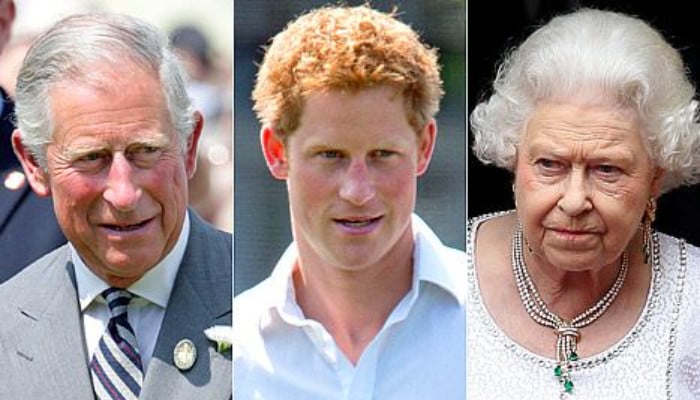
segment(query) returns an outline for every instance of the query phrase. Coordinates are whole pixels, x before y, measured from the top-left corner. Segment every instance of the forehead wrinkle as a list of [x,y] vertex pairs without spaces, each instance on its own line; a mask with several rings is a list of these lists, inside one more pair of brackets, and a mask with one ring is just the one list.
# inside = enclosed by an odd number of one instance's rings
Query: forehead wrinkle
[[[552,129],[542,129],[536,137],[532,137],[529,144],[530,153],[540,152],[544,152],[555,155],[559,157],[568,157],[573,156],[577,158],[602,159],[619,159],[636,160],[637,156],[634,151],[627,146],[622,135],[614,135],[609,133],[602,135],[590,134],[576,134],[572,137],[561,138],[561,133],[566,130]],[[623,135],[630,134],[621,129]],[[572,131],[577,133],[580,131]]]
[[[159,119],[150,117],[127,120],[116,118],[103,118],[102,122],[91,116],[102,112],[98,111],[74,117],[62,124],[55,127],[55,131],[54,138],[58,137],[60,142],[70,142],[83,141],[88,142],[92,140],[101,141],[104,136],[109,141],[119,140],[125,135],[136,133],[143,138],[147,137],[151,132],[159,132],[159,135],[168,135],[164,132],[172,127],[168,125],[164,126],[163,121]],[[132,113],[135,115],[140,113]]]
[[573,115],[569,112],[565,112],[557,110],[551,112],[547,106],[543,109],[536,112],[527,124],[526,131],[531,132],[540,132],[548,134],[554,133],[557,137],[560,133],[571,133],[574,140],[585,140],[592,136],[596,139],[607,138],[614,140],[622,140],[632,134],[635,134],[639,128],[635,118],[628,117],[628,113],[623,112],[597,113],[593,116],[577,114]]
[[613,141],[622,141],[622,138],[633,133],[635,124],[621,121],[616,121],[611,123],[597,119],[589,119],[581,122],[575,121],[564,120],[557,118],[543,118],[537,120],[536,129],[542,133],[558,135],[560,133],[570,133],[574,135],[573,140],[586,140],[590,138],[597,140],[606,139]]
[[631,109],[612,109],[607,107],[582,105],[574,103],[561,103],[543,102],[537,107],[526,125],[526,133],[532,130],[557,131],[571,133],[574,140],[586,140],[589,136],[602,137],[616,137],[620,140],[632,134],[638,134],[640,128],[637,114]]
[[[87,111],[80,111],[81,107],[64,108],[61,116],[64,121],[56,121],[56,129],[60,130],[62,126],[68,123],[69,128],[80,127],[87,125],[122,125],[143,122],[151,122],[151,119],[160,121],[161,113],[154,112],[149,114],[154,116],[146,119],[132,117],[133,119],[129,120],[129,116],[141,115],[141,110],[149,110],[155,108],[151,106],[139,106],[137,107],[131,107],[127,109],[121,108],[116,108],[112,109],[104,108],[99,110]],[[72,109],[76,109],[79,112],[64,115]],[[125,118],[120,114],[126,114]]]
[[[63,142],[59,147],[64,154],[71,156],[80,155],[97,151],[115,151],[124,150],[129,147],[136,145],[162,147],[167,146],[170,142],[170,138],[165,133],[148,131],[141,135],[130,138],[127,136],[126,142],[122,136],[126,135],[130,135],[139,131],[131,131],[124,133],[116,133],[108,129],[101,132],[88,136],[77,137],[75,140]],[[102,140],[103,136],[108,140]]]

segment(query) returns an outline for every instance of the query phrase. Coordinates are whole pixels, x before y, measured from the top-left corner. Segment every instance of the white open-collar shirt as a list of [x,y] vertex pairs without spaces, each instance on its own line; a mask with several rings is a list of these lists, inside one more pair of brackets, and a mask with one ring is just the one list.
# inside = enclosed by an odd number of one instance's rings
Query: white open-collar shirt
[[[189,217],[187,213],[178,239],[174,247],[156,266],[152,268],[137,281],[126,289],[135,296],[128,305],[127,312],[128,319],[135,333],[143,367],[145,372],[150,361],[160,329],[176,276],[184,255],[189,235],[190,227]],[[110,286],[90,270],[83,261],[74,247],[70,244],[72,261],[74,265],[87,352],[89,363],[106,328],[110,317],[109,309],[100,294]]]
[[291,275],[298,256],[296,247],[293,243],[283,255],[269,278],[234,299],[234,398],[251,399],[321,400],[418,399],[463,400],[466,396],[465,386],[466,344],[466,257],[464,252],[444,246],[425,223],[414,214],[412,222],[414,237],[412,288],[395,307],[382,328],[365,349],[355,366],[351,363],[336,344],[329,332],[317,321],[305,318],[296,301]]

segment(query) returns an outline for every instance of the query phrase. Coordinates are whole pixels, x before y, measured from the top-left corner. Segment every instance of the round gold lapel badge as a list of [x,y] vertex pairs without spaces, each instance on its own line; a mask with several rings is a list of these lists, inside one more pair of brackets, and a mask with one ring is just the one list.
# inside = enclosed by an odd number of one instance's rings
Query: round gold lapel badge
[[179,370],[184,371],[189,370],[194,364],[196,360],[197,353],[196,348],[194,344],[191,340],[187,339],[183,339],[178,342],[174,348],[173,357],[174,364]]

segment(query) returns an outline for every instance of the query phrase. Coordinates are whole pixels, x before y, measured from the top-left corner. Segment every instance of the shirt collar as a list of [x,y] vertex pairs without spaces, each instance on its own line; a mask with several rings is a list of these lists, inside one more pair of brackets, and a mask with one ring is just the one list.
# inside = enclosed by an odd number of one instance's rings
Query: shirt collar
[[295,294],[292,274],[298,259],[298,250],[294,242],[285,251],[275,267],[270,277],[270,288],[271,301],[270,305],[271,309],[277,309],[281,317],[289,323],[296,325],[301,324],[304,318],[303,313],[297,303]]
[[[421,289],[421,283],[425,282],[434,285],[448,293],[461,305],[466,301],[466,277],[461,275],[460,271],[466,268],[466,260],[463,252],[444,246],[435,234],[421,218],[413,213],[412,218],[412,227],[414,240],[413,259],[413,275],[412,286],[409,296],[413,297],[409,304],[413,304]],[[276,265],[269,279],[270,309],[276,309],[280,317],[288,323],[295,325],[300,325],[304,323],[304,316],[296,301],[292,277],[292,273],[298,258],[298,251],[296,246],[293,242],[286,250]],[[268,321],[263,321],[262,325],[266,325]]]
[[413,254],[414,266],[414,281],[413,288],[415,289],[420,282],[428,282],[441,288],[453,296],[458,303],[464,304],[466,297],[466,277],[463,273],[466,269],[466,260],[465,253],[445,246],[436,235],[421,218],[414,214],[412,220],[412,224],[414,235],[414,250]]
[[[159,306],[165,308],[168,302],[178,270],[183,259],[189,237],[190,225],[189,215],[185,212],[185,217],[181,231],[175,246],[162,260],[128,288],[130,292]],[[69,242],[71,257],[74,267],[81,312],[85,310],[106,289],[110,286],[96,275],[84,262],[73,245]]]

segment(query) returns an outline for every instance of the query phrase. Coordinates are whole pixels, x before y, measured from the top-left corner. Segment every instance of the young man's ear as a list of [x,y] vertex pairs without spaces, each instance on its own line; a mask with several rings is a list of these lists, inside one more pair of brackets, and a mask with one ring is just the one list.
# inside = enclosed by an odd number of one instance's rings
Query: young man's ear
[[22,166],[25,174],[32,188],[37,195],[44,197],[51,195],[50,186],[48,173],[37,163],[36,159],[29,149],[22,143],[20,130],[15,129],[11,138],[14,151]]
[[204,124],[203,115],[199,111],[195,111],[194,116],[194,122],[193,131],[188,140],[186,147],[186,171],[188,179],[192,179],[196,171],[197,161],[198,143],[202,133]]
[[435,120],[431,119],[422,130],[418,139],[417,169],[416,174],[419,176],[424,174],[427,170],[430,163],[436,142],[437,130],[437,125]]
[[260,136],[261,144],[264,156],[270,173],[277,179],[283,180],[288,177],[288,162],[283,141],[278,136],[271,127],[267,126],[262,128]]

